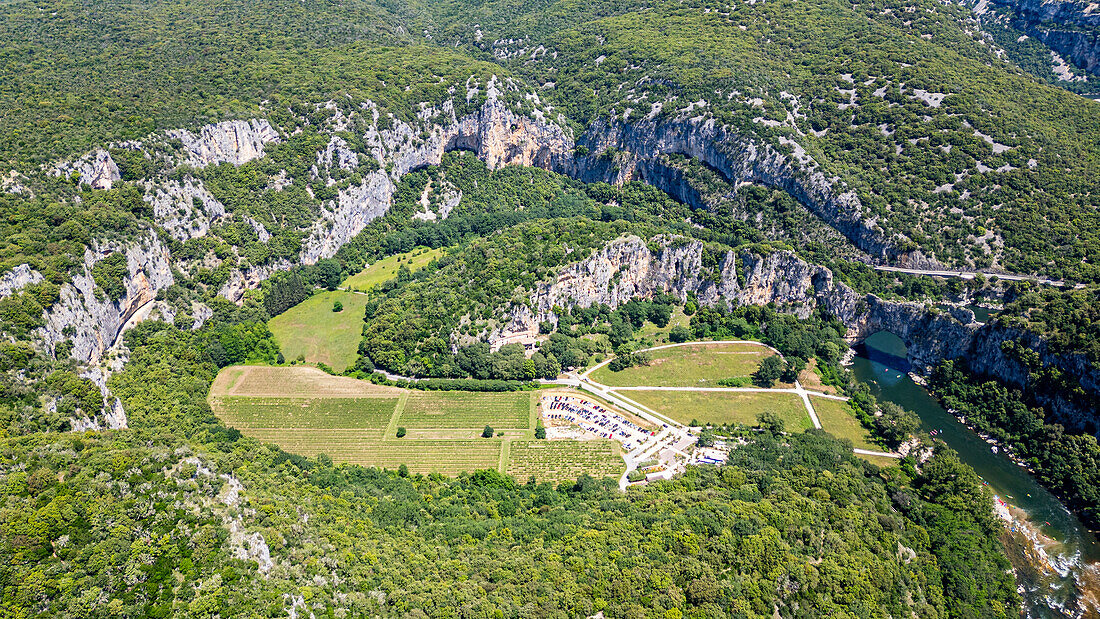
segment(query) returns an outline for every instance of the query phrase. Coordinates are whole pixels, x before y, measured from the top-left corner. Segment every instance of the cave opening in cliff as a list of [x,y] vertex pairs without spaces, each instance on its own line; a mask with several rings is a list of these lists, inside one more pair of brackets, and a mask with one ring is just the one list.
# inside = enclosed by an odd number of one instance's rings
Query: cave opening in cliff
[[909,372],[911,368],[907,355],[907,347],[902,339],[896,335],[887,331],[879,331],[869,336],[859,343],[855,345],[856,353],[870,360],[903,373]]

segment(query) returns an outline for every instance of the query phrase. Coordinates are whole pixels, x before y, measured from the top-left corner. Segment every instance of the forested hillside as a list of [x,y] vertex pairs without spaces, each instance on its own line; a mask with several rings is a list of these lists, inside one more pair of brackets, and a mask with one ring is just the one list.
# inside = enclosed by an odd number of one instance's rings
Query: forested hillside
[[[928,0],[863,3],[850,0],[440,1],[11,0],[0,3],[0,418],[0,604],[7,616],[575,617],[1013,616],[1020,603],[987,488],[952,452],[916,440],[902,465],[882,469],[853,457],[851,445],[820,432],[784,433],[769,424],[735,430],[729,463],[627,491],[588,476],[558,486],[484,471],[451,478],[375,470],[282,451],[224,425],[207,401],[213,379],[227,365],[294,365],[266,324],[322,289],[362,297],[362,339],[348,377],[394,383],[374,369],[433,380],[421,388],[539,389],[534,381],[617,354],[620,367],[645,360],[634,352],[677,317],[676,338],[757,338],[781,352],[791,382],[811,363],[832,389],[850,389],[865,424],[896,448],[918,427],[910,414],[877,405],[844,380],[843,353],[873,325],[927,344],[919,361],[927,368],[946,354],[987,355],[998,378],[1027,388],[1006,396],[1014,427],[988,426],[1010,440],[1046,436],[1018,428],[1045,414],[1076,414],[1099,383],[1094,303],[1100,281],[1100,107],[1033,75],[1007,37],[989,39],[967,7]],[[947,280],[874,270],[875,265],[972,269],[1065,279],[1063,289],[985,278]],[[346,283],[368,265],[427,247],[439,256],[361,291]],[[1060,467],[1046,479],[1087,511],[1096,499]],[[977,302],[1004,308],[987,329],[961,306]],[[960,406],[974,398],[973,376],[949,373]],[[977,335],[992,332],[1006,344],[986,350]],[[502,342],[520,333],[536,351]]]

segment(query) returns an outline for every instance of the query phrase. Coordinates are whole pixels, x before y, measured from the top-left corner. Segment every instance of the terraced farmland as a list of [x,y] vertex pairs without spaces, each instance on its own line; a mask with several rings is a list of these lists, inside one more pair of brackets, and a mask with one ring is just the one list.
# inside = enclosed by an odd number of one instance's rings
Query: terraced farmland
[[453,392],[437,391],[422,392],[412,391],[397,424],[410,428],[481,428],[488,424],[496,429],[507,428],[531,428],[532,394],[528,392],[487,393],[481,392]]
[[585,474],[595,477],[619,477],[626,468],[620,456],[619,442],[605,440],[583,441],[542,441],[512,441],[510,448],[509,460],[506,472],[522,483],[532,476],[538,481],[551,481],[555,482],[572,481]]
[[384,429],[393,415],[398,399],[394,397],[347,398],[284,398],[230,396],[213,399],[212,406],[215,411],[229,426],[241,429],[265,428],[322,429],[373,428]]

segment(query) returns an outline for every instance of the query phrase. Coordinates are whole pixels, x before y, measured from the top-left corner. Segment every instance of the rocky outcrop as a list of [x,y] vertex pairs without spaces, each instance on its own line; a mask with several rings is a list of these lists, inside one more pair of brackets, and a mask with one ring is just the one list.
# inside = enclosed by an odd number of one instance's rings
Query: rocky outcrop
[[226,215],[225,207],[203,186],[202,181],[185,175],[182,183],[176,180],[169,180],[148,190],[143,198],[152,205],[156,221],[170,233],[172,237],[180,241],[185,241],[205,235],[213,222]]
[[1100,74],[1100,5],[1088,2],[1049,0],[992,0],[988,2],[976,2],[975,12],[983,13],[987,4],[1004,8],[1008,11],[1014,27],[1037,39],[1062,56],[1093,74]]
[[[284,259],[275,264],[252,267],[243,270],[233,269],[228,280],[219,291],[218,295],[235,302],[240,302],[243,298],[246,291],[258,287],[260,283],[268,278],[275,272],[281,270],[289,270],[293,265]],[[199,326],[203,322],[197,322]],[[198,313],[195,318],[198,320]]]
[[594,123],[577,142],[589,150],[586,156],[562,160],[559,165],[562,171],[587,182],[602,181],[617,183],[633,180],[647,182],[694,206],[703,206],[681,172],[661,163],[661,155],[677,154],[694,158],[719,171],[731,184],[756,183],[784,190],[866,253],[881,260],[918,268],[936,268],[938,263],[918,252],[902,252],[906,239],[887,233],[867,214],[853,191],[844,191],[838,180],[827,178],[797,143],[785,140],[792,154],[783,154],[776,147],[718,124],[713,118],[699,117],[675,117],[663,120],[643,120],[632,123],[603,119]]
[[[308,264],[333,256],[341,246],[360,232],[371,221],[385,214],[391,204],[397,181],[411,170],[440,163],[445,152],[460,149],[474,151],[492,170],[510,164],[559,169],[571,155],[573,143],[559,125],[514,113],[496,95],[492,94],[477,112],[458,118],[449,100],[438,108],[425,108],[420,115],[428,127],[415,127],[396,120],[392,129],[380,130],[373,126],[364,136],[372,155],[381,163],[389,164],[389,173],[381,170],[365,175],[362,182],[340,192],[336,200],[315,225],[301,252],[301,262]],[[351,161],[341,158],[340,144],[330,140],[329,148],[318,156],[318,168]]]
[[[62,341],[71,340],[74,345],[70,356],[94,365],[107,349],[112,347],[121,333],[123,326],[140,310],[153,302],[158,291],[171,285],[174,281],[169,261],[169,252],[153,232],[140,242],[124,247],[104,245],[85,252],[83,273],[74,276],[72,282],[62,286],[59,300],[45,315],[46,325],[38,331],[45,346],[51,351]],[[97,288],[90,271],[98,259],[116,250],[125,252],[129,274],[124,279],[126,294],[122,299],[109,299]]]
[[44,279],[42,275],[27,264],[20,264],[0,276],[0,299],[5,298],[14,294],[24,287],[40,282]]
[[197,134],[183,129],[166,132],[168,137],[180,140],[183,147],[177,162],[200,168],[213,164],[226,163],[240,165],[263,156],[265,144],[279,141],[279,134],[266,119],[254,119],[246,121],[242,120],[227,121],[202,127]]
[[107,151],[102,149],[98,149],[72,162],[63,162],[56,165],[50,174],[59,177],[72,175],[75,171],[79,176],[79,183],[88,185],[94,189],[111,189],[113,183],[121,179],[120,170]]
[[553,308],[605,304],[613,308],[635,297],[647,298],[663,292],[685,300],[693,292],[703,305],[764,305],[773,303],[779,310],[806,317],[819,308],[838,318],[847,328],[845,336],[853,345],[882,330],[896,335],[907,345],[909,362],[919,371],[927,371],[944,359],[963,359],[977,373],[993,376],[1020,388],[1029,385],[1029,371],[1001,348],[1005,341],[1019,342],[1039,352],[1042,361],[1078,379],[1087,396],[1069,399],[1059,394],[1042,394],[1057,420],[1073,430],[1093,431],[1100,426],[1100,412],[1094,404],[1100,396],[1100,370],[1082,356],[1053,354],[1046,342],[1033,334],[998,323],[977,323],[971,311],[960,307],[947,312],[918,303],[888,301],[871,294],[863,295],[835,279],[830,269],[806,263],[791,252],[778,252],[762,256],[751,252],[727,253],[716,268],[703,268],[701,243],[680,238],[657,239],[661,248],[653,252],[641,238],[625,236],[583,260],[560,269],[554,281],[540,284],[531,292],[529,305],[512,308],[506,325],[492,336],[493,340],[536,328],[539,321],[557,321]]

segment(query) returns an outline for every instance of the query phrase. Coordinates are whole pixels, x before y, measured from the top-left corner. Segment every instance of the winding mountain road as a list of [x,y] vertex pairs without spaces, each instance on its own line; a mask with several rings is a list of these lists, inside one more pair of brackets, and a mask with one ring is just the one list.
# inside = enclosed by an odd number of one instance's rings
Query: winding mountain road
[[[1002,280],[1013,281],[1025,281],[1058,287],[1066,286],[1065,281],[1048,279],[1035,276],[1016,274],[990,273],[971,271],[937,270],[916,269],[877,265],[872,268],[879,271],[939,277],[953,277],[971,281],[979,274],[987,278],[996,277]],[[1074,288],[1084,288],[1085,284],[1076,284]]]

